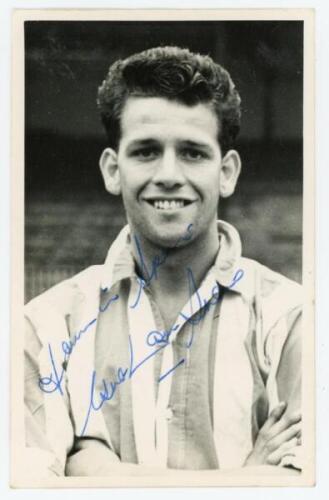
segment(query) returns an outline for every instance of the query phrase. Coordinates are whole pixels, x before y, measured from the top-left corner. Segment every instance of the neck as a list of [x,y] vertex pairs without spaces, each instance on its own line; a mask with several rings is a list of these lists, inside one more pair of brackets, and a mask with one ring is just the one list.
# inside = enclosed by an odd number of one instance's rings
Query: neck
[[187,272],[188,267],[192,272],[196,284],[198,287],[215,260],[219,246],[219,241],[216,226],[213,231],[209,232],[205,235],[201,235],[190,243],[172,248],[162,248],[153,244],[137,235],[134,239],[132,246],[134,258],[140,275],[146,282],[147,286],[157,295],[159,293],[167,295],[172,294],[176,296],[181,292],[186,292]]

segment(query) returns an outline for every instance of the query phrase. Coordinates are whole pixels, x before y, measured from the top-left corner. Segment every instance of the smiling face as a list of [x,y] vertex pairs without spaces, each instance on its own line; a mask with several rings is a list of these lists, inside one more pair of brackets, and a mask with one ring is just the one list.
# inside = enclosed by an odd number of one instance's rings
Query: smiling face
[[112,194],[122,194],[129,224],[133,233],[157,246],[164,247],[172,247],[186,232],[188,225],[193,224],[192,237],[189,242],[201,237],[206,239],[217,234],[216,223],[219,195],[228,196],[233,192],[240,168],[239,157],[235,151],[229,151],[223,160],[218,140],[218,126],[216,116],[209,105],[201,104],[189,106],[162,98],[152,97],[129,97],[125,106],[121,118],[121,137],[118,152],[108,149],[103,152],[100,163],[106,187]]

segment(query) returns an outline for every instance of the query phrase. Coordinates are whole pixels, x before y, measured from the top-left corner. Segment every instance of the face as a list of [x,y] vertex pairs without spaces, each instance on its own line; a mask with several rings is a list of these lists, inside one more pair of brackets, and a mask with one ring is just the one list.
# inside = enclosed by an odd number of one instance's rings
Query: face
[[189,225],[193,224],[192,238],[188,243],[199,237],[205,238],[216,231],[217,208],[220,195],[228,196],[233,192],[240,168],[239,157],[235,151],[230,151],[224,159],[217,139],[218,127],[216,115],[208,105],[200,104],[189,106],[162,98],[134,98],[130,97],[124,107],[121,119],[121,139],[117,153],[109,148],[104,151],[100,163],[106,187],[112,194],[122,194],[123,200],[131,230],[141,238],[161,247],[170,247],[175,245],[178,239],[185,235]]

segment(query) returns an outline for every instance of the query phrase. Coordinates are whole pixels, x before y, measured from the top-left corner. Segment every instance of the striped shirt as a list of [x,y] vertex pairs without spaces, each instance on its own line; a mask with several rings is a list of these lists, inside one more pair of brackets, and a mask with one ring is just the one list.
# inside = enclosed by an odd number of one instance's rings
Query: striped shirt
[[[215,262],[198,288],[189,299],[170,331],[166,331],[159,309],[148,287],[141,285],[131,253],[129,231],[126,226],[111,247],[104,265],[91,267],[54,287],[31,301],[26,307],[25,380],[26,426],[25,460],[38,476],[64,475],[70,457],[90,459],[90,476],[97,468],[97,445],[102,446],[100,465],[104,466],[104,451],[109,464],[116,462],[138,463],[180,469],[227,469],[241,467],[252,449],[259,430],[273,407],[283,400],[288,403],[287,411],[292,412],[300,408],[301,385],[300,330],[302,301],[301,286],[252,260],[241,257],[241,244],[237,231],[227,223],[218,220],[220,248]],[[281,465],[297,464],[297,448],[281,461]],[[191,277],[187,276],[187,288],[191,283]]]

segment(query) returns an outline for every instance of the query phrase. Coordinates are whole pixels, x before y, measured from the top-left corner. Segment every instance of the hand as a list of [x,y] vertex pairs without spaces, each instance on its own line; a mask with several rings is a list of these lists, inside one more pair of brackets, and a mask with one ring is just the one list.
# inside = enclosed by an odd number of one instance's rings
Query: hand
[[301,416],[300,412],[289,414],[285,413],[287,405],[283,401],[279,405],[274,408],[263,426],[259,432],[253,450],[246,459],[245,466],[268,464],[269,465],[279,465],[282,458],[292,448],[300,444],[301,438]]

